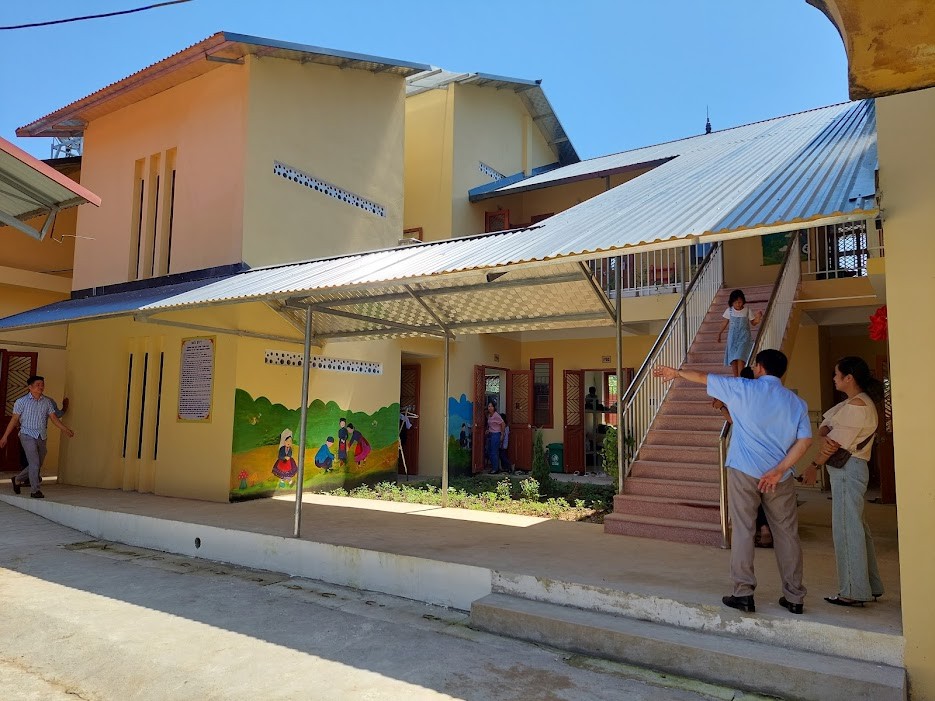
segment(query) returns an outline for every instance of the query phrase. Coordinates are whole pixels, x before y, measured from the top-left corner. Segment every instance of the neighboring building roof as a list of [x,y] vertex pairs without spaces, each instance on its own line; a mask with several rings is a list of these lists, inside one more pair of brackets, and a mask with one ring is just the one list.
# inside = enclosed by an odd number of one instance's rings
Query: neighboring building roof
[[96,195],[61,173],[52,166],[35,158],[4,139],[0,138],[0,225],[9,225],[41,240],[45,234],[26,225],[25,220],[44,214],[50,215],[60,210],[87,203],[99,206],[102,200]]
[[18,129],[17,136],[76,136],[82,134],[88,122],[156,94],[229,63],[242,63],[244,56],[249,54],[310,62],[339,67],[394,74],[406,77],[431,69],[428,65],[281,41],[222,31],[129,76]]
[[481,73],[458,73],[431,66],[428,71],[407,77],[407,98],[431,90],[445,88],[451,83],[466,84],[514,91],[524,105],[547,142],[556,149],[560,165],[566,165],[578,162],[580,158],[541,87],[541,80],[530,80],[511,78]]
[[[680,159],[668,169],[694,177],[695,168],[704,169],[706,163],[715,164],[729,151],[746,150],[750,155],[758,151],[758,140],[767,139],[772,146],[787,140],[791,146],[804,122],[813,123],[828,119],[842,109],[861,103],[844,103],[687,138],[590,159],[523,179],[504,182],[498,188],[496,181],[470,191],[470,200],[476,201],[584,180],[648,168],[653,169],[674,159]],[[875,138],[875,118],[872,114],[866,117],[871,120]],[[723,172],[723,177],[730,177],[731,173]],[[866,108],[873,112],[873,105]],[[867,125],[863,121],[858,127]]]
[[[875,216],[879,211],[875,200],[876,134],[873,101],[837,105],[758,124],[709,136],[708,147],[690,150],[643,175],[526,229],[410,245],[405,247],[248,271],[140,307],[141,314],[149,314],[233,302],[266,301],[299,322],[285,304],[291,299],[314,305],[315,335],[319,339],[438,334],[440,317],[451,331],[472,333],[612,324],[610,308],[587,274],[582,261],[707,241],[736,238]],[[9,328],[9,320],[2,320],[0,328]]]

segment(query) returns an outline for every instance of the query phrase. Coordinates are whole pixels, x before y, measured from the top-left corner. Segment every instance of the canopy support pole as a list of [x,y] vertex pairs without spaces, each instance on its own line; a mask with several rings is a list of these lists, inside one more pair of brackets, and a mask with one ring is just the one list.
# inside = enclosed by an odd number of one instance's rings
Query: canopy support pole
[[442,433],[444,441],[442,457],[441,500],[442,508],[447,507],[448,499],[449,469],[449,401],[450,349],[450,339],[447,333],[444,338],[443,381],[443,429]]
[[309,305],[306,310],[304,345],[303,352],[301,402],[300,413],[298,469],[295,503],[294,537],[299,538],[301,530],[302,501],[306,450],[306,442],[310,373],[313,311]]
[[616,436],[617,448],[618,494],[622,494],[625,476],[624,441],[626,428],[623,424],[624,411],[623,398],[625,389],[623,385],[622,366],[623,347],[622,340],[622,267],[623,259],[619,255],[616,259],[615,272],[615,290],[616,294],[615,317],[615,336],[617,387],[617,429]]

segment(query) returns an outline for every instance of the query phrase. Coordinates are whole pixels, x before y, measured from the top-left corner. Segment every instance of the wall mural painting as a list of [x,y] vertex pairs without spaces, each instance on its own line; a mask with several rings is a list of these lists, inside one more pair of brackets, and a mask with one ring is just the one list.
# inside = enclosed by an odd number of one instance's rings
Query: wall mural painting
[[[395,403],[370,414],[344,409],[332,401],[326,403],[317,399],[310,403],[308,411],[305,476],[303,488],[312,491],[323,491],[396,480],[399,405]],[[254,398],[246,391],[237,388],[235,395],[230,497],[232,501],[271,496],[278,491],[291,491],[295,489],[298,471],[300,410],[273,403],[265,397]]]
[[450,475],[469,475],[471,471],[471,450],[473,415],[473,403],[467,399],[466,395],[462,394],[459,400],[449,396],[448,457]]
[[[764,266],[771,265],[777,265],[782,263],[788,250],[789,232],[780,232],[778,233],[768,234],[761,237],[762,255],[762,263]],[[808,258],[809,243],[807,230],[802,230],[798,233],[800,252],[800,259],[805,262]]]

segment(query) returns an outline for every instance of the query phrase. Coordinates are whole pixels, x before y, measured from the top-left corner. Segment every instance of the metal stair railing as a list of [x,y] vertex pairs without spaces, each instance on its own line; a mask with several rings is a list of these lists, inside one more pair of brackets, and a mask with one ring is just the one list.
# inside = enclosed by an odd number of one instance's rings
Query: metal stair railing
[[723,284],[723,245],[717,242],[708,252],[681,298],[674,309],[634,378],[618,403],[623,409],[619,415],[618,430],[622,431],[627,448],[623,456],[623,467],[618,476],[618,492],[622,493],[625,479],[642,446],[648,432],[669,389],[670,385],[652,376],[651,369],[659,364],[677,367],[682,366],[690,347],[715,297]]
[[[764,349],[771,348],[780,349],[785,338],[801,276],[801,258],[798,245],[798,235],[795,231],[788,239],[788,248],[760,326],[760,330],[746,363],[749,367],[758,353]],[[727,473],[726,458],[730,437],[731,423],[725,421],[719,437],[720,520],[723,548],[730,548],[731,538],[728,516]]]

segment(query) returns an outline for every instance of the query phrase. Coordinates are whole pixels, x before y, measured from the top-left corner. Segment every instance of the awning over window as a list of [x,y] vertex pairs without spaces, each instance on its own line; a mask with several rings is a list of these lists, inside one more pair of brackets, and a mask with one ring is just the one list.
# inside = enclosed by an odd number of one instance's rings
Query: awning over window
[[[41,241],[51,228],[56,213],[60,210],[86,203],[90,203],[99,206],[101,202],[99,197],[45,163],[35,158],[4,139],[0,138],[0,225],[9,225]],[[47,220],[41,229],[37,230],[25,223],[27,219],[46,214]]]

